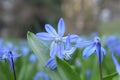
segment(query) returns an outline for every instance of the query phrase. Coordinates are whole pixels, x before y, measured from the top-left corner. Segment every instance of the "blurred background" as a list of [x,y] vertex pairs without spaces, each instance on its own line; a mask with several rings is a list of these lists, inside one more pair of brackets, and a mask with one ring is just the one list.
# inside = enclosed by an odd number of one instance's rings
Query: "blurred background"
[[66,33],[87,34],[91,33],[98,32],[102,34],[111,34],[114,32],[119,32],[120,30],[119,28],[120,24],[120,0],[0,0],[0,36],[11,36],[17,38],[26,38],[26,35],[27,31],[31,31],[35,33],[37,32],[44,31],[44,25],[47,23],[51,24],[53,27],[57,28],[57,24],[59,19],[62,17],[64,18],[66,25]]

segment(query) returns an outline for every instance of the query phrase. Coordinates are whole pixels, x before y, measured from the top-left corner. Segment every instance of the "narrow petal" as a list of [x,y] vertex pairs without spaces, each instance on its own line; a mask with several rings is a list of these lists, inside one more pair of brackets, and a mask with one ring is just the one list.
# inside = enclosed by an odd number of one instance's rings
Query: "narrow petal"
[[80,41],[83,39],[78,36],[79,35],[72,34],[71,33],[70,38],[71,42],[75,42]]
[[48,67],[53,70],[55,69],[57,65],[56,62],[55,58],[49,58],[49,59],[46,64],[45,66]]
[[63,54],[64,50],[64,45],[61,41],[59,44],[58,42],[58,50],[57,48],[58,57],[62,59],[63,57],[64,59],[64,52]]
[[116,69],[119,75],[120,75],[120,66],[113,53],[112,54],[112,58],[114,63],[116,67]]
[[55,63],[53,64],[52,64],[50,68],[53,70],[57,67],[57,64]]
[[58,32],[59,36],[63,36],[65,32],[65,24],[63,18],[61,18],[58,23]]
[[96,46],[94,45],[90,45],[92,46],[88,46],[88,47],[84,49],[83,54],[83,58],[87,58],[92,54],[95,52]]
[[10,68],[13,72],[13,65],[14,67],[13,62],[11,58],[8,58],[9,63],[10,67]]
[[46,24],[45,27],[46,31],[54,37],[57,36],[57,32],[55,30],[50,24]]
[[73,54],[76,49],[76,47],[72,47],[69,51],[70,51],[69,55]]
[[44,40],[53,40],[55,38],[53,36],[48,33],[44,32],[42,32],[40,33],[35,34],[41,39]]
[[49,58],[45,66],[48,67],[50,67],[51,64],[54,60],[54,58]]
[[82,41],[84,42],[80,41],[82,42],[77,42],[75,46],[78,47],[85,47],[90,45],[93,44],[93,41]]
[[55,57],[55,56],[57,52],[57,44],[54,42],[52,42],[50,49],[50,57]]

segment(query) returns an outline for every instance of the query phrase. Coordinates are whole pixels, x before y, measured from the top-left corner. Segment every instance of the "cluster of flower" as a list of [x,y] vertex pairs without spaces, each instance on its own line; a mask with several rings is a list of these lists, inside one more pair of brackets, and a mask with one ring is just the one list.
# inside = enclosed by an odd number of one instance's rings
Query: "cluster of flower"
[[87,41],[83,40],[82,38],[75,34],[68,34],[68,35],[64,37],[65,29],[65,24],[63,18],[61,18],[58,23],[58,34],[55,30],[50,24],[46,24],[45,27],[45,28],[47,32],[41,32],[36,34],[41,40],[50,41],[51,41],[50,50],[50,57],[46,64],[46,67],[48,67],[52,69],[52,70],[56,68],[57,64],[56,63],[56,59],[55,59],[57,55],[60,59],[70,60],[71,59],[71,55],[73,54],[76,49],[77,48],[81,48],[86,47],[83,52],[83,58],[87,58],[88,57],[95,52],[97,53],[98,57],[99,60],[97,61],[101,62],[103,57],[103,55],[107,54],[106,53],[105,49],[102,47],[101,46],[101,41],[99,37],[94,37],[94,39]]

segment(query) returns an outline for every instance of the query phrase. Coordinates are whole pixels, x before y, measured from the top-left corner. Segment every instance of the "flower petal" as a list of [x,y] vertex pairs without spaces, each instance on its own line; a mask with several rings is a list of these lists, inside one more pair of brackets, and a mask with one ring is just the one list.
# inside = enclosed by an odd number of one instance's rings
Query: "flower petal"
[[46,31],[54,37],[57,36],[57,32],[55,30],[50,24],[46,24],[45,27]]
[[53,36],[48,33],[44,32],[41,32],[36,34],[40,39],[45,40],[53,40],[55,38]]
[[57,48],[58,57],[62,59],[63,57],[64,59],[64,52],[63,54],[64,50],[64,45],[61,41],[59,44],[58,42],[58,50]]
[[49,59],[46,64],[45,66],[51,68],[53,71],[55,69],[57,65],[56,62],[55,58],[49,58]]
[[77,42],[75,46],[78,47],[85,47],[90,45],[93,44],[93,41],[82,41],[84,42],[80,41],[82,42]]
[[81,41],[83,39],[78,36],[79,35],[72,34],[70,36],[70,41],[73,42]]
[[61,18],[58,23],[58,34],[59,36],[63,36],[65,32],[65,24],[63,18]]
[[94,45],[90,45],[92,46],[88,46],[88,47],[84,49],[83,54],[83,58],[87,58],[92,54],[95,52],[96,48],[96,46]]
[[54,42],[51,43],[50,52],[50,57],[55,57],[55,56],[57,52],[57,44]]
[[70,47],[72,48],[68,51],[70,51],[69,55],[73,54],[76,49],[76,47]]
[[54,58],[49,58],[45,66],[48,67],[50,67],[51,64],[54,60]]
[[120,73],[120,66],[113,53],[112,54],[112,58],[114,63],[116,67],[116,69],[119,75]]

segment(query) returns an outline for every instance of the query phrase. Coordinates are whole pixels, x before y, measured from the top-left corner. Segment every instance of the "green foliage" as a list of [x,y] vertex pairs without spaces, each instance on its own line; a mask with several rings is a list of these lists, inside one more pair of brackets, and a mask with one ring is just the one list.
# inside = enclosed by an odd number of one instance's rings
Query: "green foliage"
[[111,80],[116,76],[119,74],[115,72],[115,73],[110,74],[104,77],[103,76],[103,80]]
[[78,74],[72,69],[68,63],[63,60],[62,60],[57,57],[56,59],[57,61],[58,70],[61,76],[64,77],[64,80],[80,80],[80,78],[79,74]]

